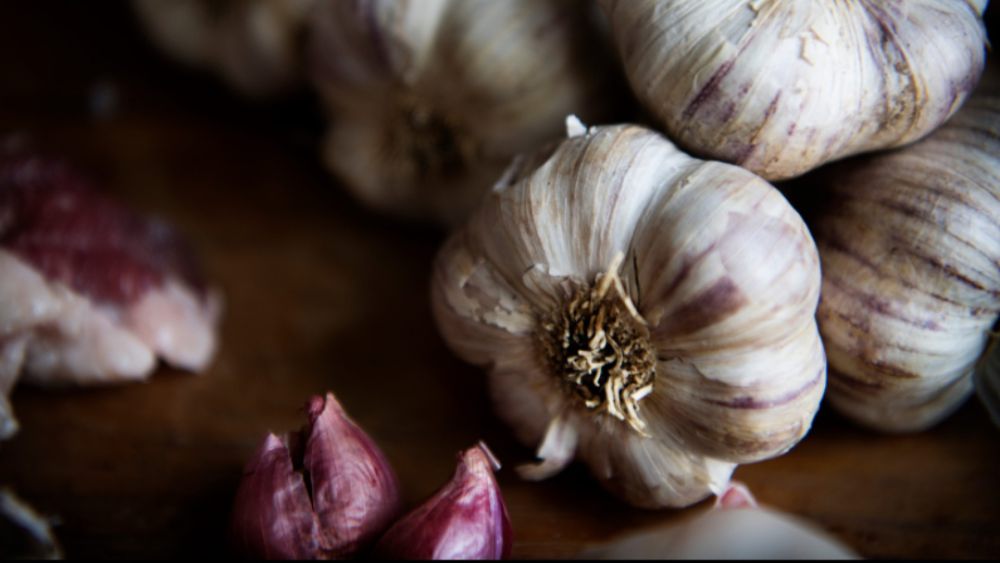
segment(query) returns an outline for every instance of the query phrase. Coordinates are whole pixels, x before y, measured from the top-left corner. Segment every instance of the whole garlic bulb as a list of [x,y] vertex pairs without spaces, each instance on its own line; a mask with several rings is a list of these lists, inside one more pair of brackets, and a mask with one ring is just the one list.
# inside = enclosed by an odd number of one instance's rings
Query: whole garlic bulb
[[310,56],[315,82],[332,115],[324,151],[327,165],[360,201],[383,212],[452,225],[465,218],[514,156],[560,137],[564,115],[575,112],[589,119],[603,119],[618,106],[611,48],[602,44],[594,30],[592,3],[575,0],[357,0],[320,3],[312,18]]
[[974,97],[955,117],[926,140],[902,150],[849,161],[830,171],[828,204],[814,230],[823,264],[823,298],[817,313],[831,368],[829,397],[836,407],[857,421],[885,431],[916,431],[932,426],[960,405],[972,391],[971,373],[1000,314],[1000,98]]
[[525,444],[539,445],[539,464],[521,468],[523,477],[548,478],[578,455],[609,489],[637,507],[687,506],[722,488],[738,463],[761,460],[787,451],[808,431],[825,386],[825,360],[814,318],[821,278],[815,246],[800,217],[771,185],[739,167],[690,158],[657,133],[637,126],[596,127],[564,142],[555,151],[519,161],[463,228],[451,237],[437,257],[432,282],[433,308],[440,331],[451,348],[465,360],[487,367],[495,407]]
[[218,71],[239,91],[251,97],[271,96],[291,88],[300,78],[300,44],[305,17],[315,0],[134,0],[135,12],[151,40],[165,52],[184,64]]
[[785,179],[802,174],[826,162],[857,153],[902,145],[923,137],[946,120],[962,103],[977,82],[984,66],[986,36],[980,19],[987,1],[937,0],[816,2],[789,0],[602,0],[633,91],[678,143],[693,152],[740,165],[768,179]]

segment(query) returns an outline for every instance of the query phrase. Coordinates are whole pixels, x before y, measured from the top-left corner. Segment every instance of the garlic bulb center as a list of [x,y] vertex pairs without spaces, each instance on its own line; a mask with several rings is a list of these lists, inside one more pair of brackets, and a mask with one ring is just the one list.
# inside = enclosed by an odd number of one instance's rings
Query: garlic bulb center
[[566,301],[548,314],[539,324],[538,340],[544,361],[572,394],[576,395],[588,410],[606,413],[625,422],[639,434],[646,436],[646,425],[639,415],[639,402],[652,392],[655,378],[655,356],[645,321],[637,312],[617,273],[617,266],[621,261],[620,254],[608,272],[597,275],[593,284],[579,287]]
[[455,119],[431,110],[427,106],[411,101],[404,101],[399,104],[401,115],[401,128],[393,132],[395,138],[389,139],[389,143],[397,145],[401,153],[414,167],[415,177],[424,178],[435,176],[445,176],[461,172],[477,152],[469,136]]

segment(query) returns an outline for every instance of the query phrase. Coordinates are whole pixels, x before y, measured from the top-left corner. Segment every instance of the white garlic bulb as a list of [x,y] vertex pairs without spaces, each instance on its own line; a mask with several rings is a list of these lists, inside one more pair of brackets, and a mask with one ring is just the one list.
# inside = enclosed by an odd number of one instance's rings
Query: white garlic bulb
[[735,163],[771,180],[795,177],[826,162],[857,153],[902,145],[923,137],[943,122],[960,106],[977,81],[984,66],[986,38],[981,19],[987,0],[827,1],[773,0],[602,0],[631,86],[642,103],[656,116],[671,138],[694,153]]
[[356,197],[373,208],[396,215],[453,224],[465,218],[514,156],[560,137],[564,115],[572,112],[600,121],[619,107],[613,56],[594,31],[594,17],[599,16],[592,3],[575,0],[358,0],[320,3],[311,19],[310,58],[316,85],[329,109],[331,120],[324,151],[326,163]]
[[546,478],[578,456],[609,489],[638,507],[687,506],[724,487],[736,464],[764,459],[787,451],[808,431],[825,386],[825,360],[814,317],[821,277],[815,246],[800,217],[773,186],[739,167],[689,158],[656,132],[636,126],[597,127],[563,142],[555,151],[520,160],[462,229],[451,237],[437,257],[431,286],[437,324],[450,347],[465,360],[487,367],[495,407],[524,443],[539,447],[540,463],[521,469],[526,478]]
[[134,0],[135,11],[148,36],[162,50],[183,64],[218,71],[239,91],[251,97],[266,97],[288,90],[300,80],[300,43],[305,17],[315,0]]
[[853,419],[885,431],[917,431],[933,425],[958,407],[972,392],[971,374],[1000,315],[1000,98],[974,97],[954,118],[928,138],[905,149],[843,163],[828,172],[829,198],[814,230],[823,264],[823,297],[817,313],[831,368],[829,396],[834,405]]

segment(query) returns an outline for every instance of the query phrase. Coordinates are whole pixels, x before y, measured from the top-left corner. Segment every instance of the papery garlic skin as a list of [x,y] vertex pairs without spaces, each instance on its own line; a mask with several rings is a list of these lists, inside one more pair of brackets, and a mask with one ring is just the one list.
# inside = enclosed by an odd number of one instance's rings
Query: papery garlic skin
[[823,298],[817,313],[831,368],[829,394],[832,404],[857,422],[885,431],[918,431],[936,424],[963,403],[972,391],[971,373],[988,342],[1000,310],[1000,97],[974,97],[954,118],[928,138],[906,149],[844,163],[824,176],[829,186],[827,206],[818,218],[815,231],[823,265]]
[[355,0],[320,3],[312,16],[309,52],[314,82],[328,108],[331,120],[323,155],[328,166],[360,201],[382,212],[451,225],[464,219],[514,156],[560,137],[564,115],[574,112],[592,120],[606,119],[622,105],[613,76],[613,55],[594,31],[592,3],[575,0]]
[[500,465],[483,443],[460,453],[455,473],[450,481],[429,499],[395,523],[378,542],[374,552],[380,559],[411,560],[499,560],[509,558],[513,538],[511,524],[501,492],[493,473]]
[[[553,153],[521,160],[461,230],[456,232],[437,256],[432,283],[433,308],[438,326],[449,346],[466,361],[487,367],[495,407],[524,443],[538,447],[542,464],[521,470],[528,478],[550,477],[575,457],[583,459],[604,485],[632,504],[645,507],[686,506],[722,489],[736,464],[769,458],[790,449],[809,429],[825,386],[825,360],[814,318],[819,292],[819,262],[813,241],[799,216],[775,189],[743,168],[690,158],[657,133],[637,126],[600,127],[563,142]],[[651,395],[635,394],[623,401],[638,407],[638,421],[586,406],[568,382],[560,381],[542,345],[545,319],[564,309],[571,297],[605,275],[616,261],[622,290],[640,318],[629,320],[636,327],[644,323],[656,364]]]
[[231,85],[244,94],[256,98],[270,97],[290,89],[301,79],[301,37],[306,16],[316,0],[134,0],[135,11],[149,38],[164,52],[186,65],[219,71]]
[[924,137],[956,111],[976,84],[984,67],[986,35],[980,18],[986,1],[940,0],[810,2],[789,0],[602,0],[633,91],[677,143],[696,154],[735,163],[771,180],[796,177],[826,162],[853,154],[902,145]]
[[311,559],[348,558],[367,548],[387,529],[399,512],[401,506],[398,481],[385,456],[367,434],[351,420],[333,395],[329,393],[324,397],[313,397],[308,406],[309,423],[301,435],[293,433],[282,439],[270,433],[248,463],[235,499],[230,531],[231,541],[238,552],[252,557],[270,559]]

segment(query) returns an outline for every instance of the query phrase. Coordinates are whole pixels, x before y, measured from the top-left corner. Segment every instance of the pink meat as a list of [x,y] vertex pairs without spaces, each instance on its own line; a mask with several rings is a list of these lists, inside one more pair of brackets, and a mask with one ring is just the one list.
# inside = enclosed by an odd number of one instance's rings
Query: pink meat
[[65,165],[37,158],[0,159],[0,438],[17,429],[5,397],[18,379],[45,385],[86,385],[142,379],[151,375],[158,357],[177,367],[197,372],[204,369],[214,354],[219,303],[216,292],[210,290],[188,244],[171,227],[158,220],[141,217],[98,193],[90,184]]

